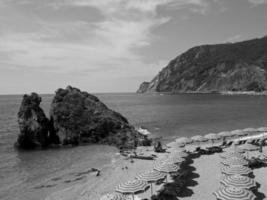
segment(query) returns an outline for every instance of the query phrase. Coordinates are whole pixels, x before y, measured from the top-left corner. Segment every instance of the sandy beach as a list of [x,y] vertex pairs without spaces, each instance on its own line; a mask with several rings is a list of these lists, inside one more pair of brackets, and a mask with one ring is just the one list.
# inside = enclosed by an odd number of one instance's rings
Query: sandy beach
[[[112,163],[112,166],[102,170],[101,176],[97,177],[93,174],[88,175],[87,179],[84,183],[80,183],[56,192],[48,196],[45,200],[94,200],[98,199],[103,195],[110,192],[113,192],[118,184],[133,179],[140,173],[152,169],[154,161],[148,160],[143,160],[135,159],[133,163],[122,157]],[[212,193],[220,187],[220,181],[222,176],[220,171],[221,165],[221,158],[219,152],[211,155],[203,155],[193,158],[188,168],[191,170],[190,181],[187,186],[178,196],[179,199],[192,200],[204,199],[209,200],[216,199]],[[259,185],[258,191],[259,199],[265,199],[265,194],[267,190],[267,183],[266,179],[267,173],[267,168],[263,167],[262,168],[254,169],[253,172],[256,181]],[[152,147],[142,147],[137,150],[137,152],[149,155],[153,153],[160,159],[168,155],[168,153],[154,153]],[[141,198],[151,198],[150,190],[145,191],[147,192],[137,195]],[[267,156],[267,147],[263,147],[263,154]],[[258,152],[250,152],[250,157],[260,153]],[[161,184],[152,190],[159,190],[162,186]],[[168,148],[169,153],[175,150],[175,148]],[[188,146],[186,150],[192,150],[192,146]]]

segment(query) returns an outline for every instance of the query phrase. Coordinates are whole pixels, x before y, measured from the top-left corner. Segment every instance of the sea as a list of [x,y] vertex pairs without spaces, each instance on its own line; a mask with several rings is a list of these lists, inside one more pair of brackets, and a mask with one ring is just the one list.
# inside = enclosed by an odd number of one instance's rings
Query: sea
[[[253,127],[267,126],[267,96],[239,95],[201,94],[179,94],[175,95],[159,94],[146,94],[125,93],[121,94],[94,94],[110,108],[124,115],[129,121],[133,125],[138,128],[147,129],[154,137],[162,137],[163,142],[168,142],[180,136],[191,136],[199,134],[215,133],[223,131]],[[55,185],[51,184],[44,184],[52,180],[56,180],[59,184],[61,179],[68,183],[65,179],[60,178],[79,172],[83,173],[86,169],[106,167],[110,165],[117,157],[118,150],[114,147],[99,145],[92,145],[55,149],[28,151],[18,151],[13,146],[17,138],[19,132],[17,120],[17,113],[22,99],[22,95],[4,95],[0,97],[0,200],[39,200],[44,199],[44,194],[50,193],[53,189]],[[42,101],[41,106],[47,115],[49,115],[49,108],[54,95],[42,95]]]

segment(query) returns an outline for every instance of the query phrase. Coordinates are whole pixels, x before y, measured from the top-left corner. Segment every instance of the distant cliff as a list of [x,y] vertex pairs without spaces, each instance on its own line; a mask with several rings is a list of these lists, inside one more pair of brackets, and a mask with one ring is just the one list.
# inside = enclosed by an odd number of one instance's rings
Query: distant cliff
[[141,84],[137,92],[139,93],[154,92],[168,92],[172,93],[195,92],[208,92],[241,91],[252,91],[261,92],[267,90],[267,36],[260,39],[255,39],[236,43],[232,43],[209,45],[203,45],[192,48],[174,59],[164,68],[149,82],[145,82]]

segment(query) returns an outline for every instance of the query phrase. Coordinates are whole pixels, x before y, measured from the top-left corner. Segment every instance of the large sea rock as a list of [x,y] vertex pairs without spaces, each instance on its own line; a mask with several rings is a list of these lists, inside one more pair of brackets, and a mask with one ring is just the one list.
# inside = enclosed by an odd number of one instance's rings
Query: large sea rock
[[66,145],[68,144],[77,145],[81,143],[93,143],[114,145],[121,148],[131,148],[141,144],[146,141],[144,136],[139,133],[128,123],[127,119],[120,114],[110,109],[95,96],[75,88],[69,86],[65,89],[59,89],[57,90],[51,105],[50,114],[51,122],[53,123],[54,131],[59,137],[61,142]]
[[267,36],[265,37],[241,42],[221,44],[196,46],[190,49],[169,62],[167,66],[160,71],[150,82],[145,82],[141,84],[137,92],[139,93],[160,92],[178,93],[195,92],[207,93],[211,92],[246,91],[262,92],[267,90]]
[[41,98],[37,93],[32,93],[29,95],[24,95],[18,114],[17,113],[20,132],[16,144],[17,147],[25,149],[31,149],[39,147],[46,147],[53,143],[59,143],[58,137],[55,135],[50,133],[51,125],[49,119],[45,115],[44,111],[40,107]]

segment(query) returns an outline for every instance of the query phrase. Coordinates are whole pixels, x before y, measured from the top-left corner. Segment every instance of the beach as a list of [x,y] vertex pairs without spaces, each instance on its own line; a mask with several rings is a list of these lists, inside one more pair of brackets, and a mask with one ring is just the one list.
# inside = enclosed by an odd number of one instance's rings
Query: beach
[[[140,172],[147,170],[149,166],[153,165],[151,161],[137,160],[133,164],[126,160],[118,154],[119,150],[114,147],[98,145],[91,145],[57,149],[51,149],[31,151],[17,151],[13,146],[19,132],[17,123],[16,114],[22,97],[18,95],[16,96],[0,96],[0,101],[1,119],[0,124],[2,128],[0,136],[1,140],[0,145],[0,199],[7,200],[43,200],[50,195],[57,193],[64,189],[74,187],[78,188],[82,185],[92,185],[99,190],[99,196],[115,189],[120,182],[116,177],[120,173],[123,181],[127,173],[133,177]],[[191,137],[195,135],[204,135],[211,132],[216,133],[218,132],[249,127],[260,127],[266,125],[267,111],[263,107],[267,106],[266,96],[237,96],[186,94],[182,95],[153,95],[123,94],[103,94],[98,97],[111,108],[123,114],[136,128],[141,127],[148,130],[154,137],[162,137],[162,142],[168,143],[181,136]],[[53,95],[44,95],[42,105],[46,113],[48,114]],[[101,191],[102,178],[109,179],[109,175],[114,178],[113,185],[107,186]],[[90,168],[96,168],[101,170],[101,176],[95,178],[95,172],[89,173]],[[140,164],[140,170],[132,173],[131,168],[137,168],[137,164]],[[126,163],[129,169],[127,170],[121,170],[123,165],[122,162]],[[117,168],[116,176],[111,172]],[[193,160],[198,163],[199,157]],[[210,159],[217,154],[208,156]],[[143,169],[142,164],[143,163],[147,167]],[[159,154],[160,157],[165,154]],[[147,194],[151,194],[148,190]]]
[[[84,182],[54,193],[48,196],[45,200],[93,200],[99,199],[103,194],[114,192],[115,188],[119,183],[134,179],[140,173],[148,170],[153,169],[154,161],[148,160],[143,160],[135,159],[133,163],[122,158],[114,162],[112,168],[104,169],[99,177],[92,174],[88,176],[86,181]],[[188,169],[190,168],[191,172],[188,185],[184,190],[179,193],[178,198],[188,200],[195,200],[202,199],[211,200],[215,199],[213,193],[220,188],[220,180],[222,179],[221,166],[222,168],[220,153],[216,153],[211,155],[202,155],[198,157],[192,158],[190,165],[188,165]],[[264,199],[267,188],[267,182],[265,178],[267,175],[267,171],[265,167],[254,169],[253,173],[255,177],[255,181],[259,184],[258,193],[262,197],[258,199]],[[168,148],[168,153],[155,153],[151,147],[142,147],[137,150],[137,152],[145,154],[155,154],[158,160],[173,152],[176,148]],[[143,198],[151,198],[150,190],[148,190],[142,194],[138,194],[138,197]],[[263,154],[267,156],[267,147],[263,147]],[[162,185],[153,188],[154,191],[158,191]],[[251,152],[250,156],[260,154],[257,152]],[[188,150],[192,150],[190,144]],[[126,165],[128,169],[125,169]]]

